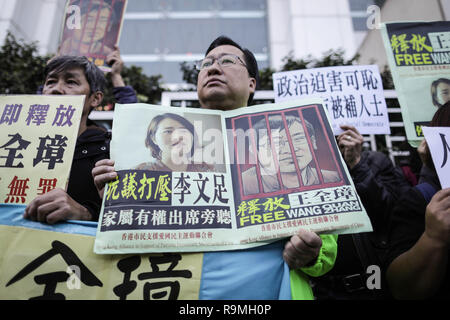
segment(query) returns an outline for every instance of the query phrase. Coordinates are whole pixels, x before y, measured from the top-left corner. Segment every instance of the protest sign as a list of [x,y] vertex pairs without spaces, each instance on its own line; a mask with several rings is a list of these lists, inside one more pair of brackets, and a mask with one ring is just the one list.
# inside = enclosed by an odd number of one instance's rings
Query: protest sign
[[[142,300],[167,299],[198,299],[199,295],[202,260],[202,254],[173,254],[122,256],[103,256],[94,254],[92,250],[94,240],[94,236],[87,236],[6,226],[0,226],[0,267],[2,271],[0,275],[0,299],[33,299],[110,300]],[[138,277],[140,281],[130,288],[131,281],[126,279],[128,274],[128,279]]]
[[450,188],[450,127],[422,127],[424,135],[432,157],[434,166],[437,172],[442,188]]
[[66,7],[65,18],[63,24],[58,53],[61,55],[72,55],[85,56],[103,71],[110,71],[110,66],[107,65],[106,58],[110,53],[114,51],[114,46],[118,45],[123,23],[123,18],[126,8],[127,0],[68,0]]
[[388,60],[402,112],[403,120],[408,141],[413,147],[417,147],[423,138],[422,126],[428,123],[438,108],[450,99],[450,50],[450,21],[438,21],[436,22],[410,22],[386,23],[382,25],[382,35]]
[[[165,253],[134,255],[98,255],[93,253],[93,248],[97,223],[84,221],[61,222],[55,225],[49,225],[24,219],[22,215],[25,205],[0,205],[0,300],[28,299],[35,300],[45,299],[72,300],[190,300],[203,299],[207,300],[228,299],[290,299],[291,295],[289,267],[283,262],[282,253],[285,244],[281,242],[248,250],[201,253]],[[262,277],[266,281],[259,281]]]
[[344,66],[317,68],[273,73],[273,85],[276,102],[287,101],[304,98],[318,97],[323,99],[335,136],[343,132],[339,125],[352,125],[362,134],[390,134],[389,120],[380,73],[377,65],[364,65],[360,66]]
[[350,233],[371,231],[371,225],[338,149],[321,101],[317,99],[256,106],[229,111],[172,108],[142,104],[118,105],[114,114],[111,153],[118,176],[105,190],[94,250],[98,253],[115,253],[231,250],[260,245],[293,235],[301,228],[317,232]]
[[70,171],[84,103],[84,96],[36,96],[19,95],[15,96],[0,96],[0,203],[13,203],[28,204],[37,196],[56,188],[66,189]]

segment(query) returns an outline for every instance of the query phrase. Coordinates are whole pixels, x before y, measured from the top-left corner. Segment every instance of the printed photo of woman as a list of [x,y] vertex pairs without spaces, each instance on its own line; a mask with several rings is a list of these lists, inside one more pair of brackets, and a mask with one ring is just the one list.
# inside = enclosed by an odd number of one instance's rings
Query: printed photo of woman
[[191,122],[182,116],[171,113],[166,113],[154,117],[149,124],[145,141],[145,145],[150,151],[151,156],[154,160],[140,164],[134,169],[142,170],[165,171],[194,172],[204,172],[215,171],[213,166],[203,162],[199,163],[194,163],[194,154],[199,146],[198,139],[194,126]]

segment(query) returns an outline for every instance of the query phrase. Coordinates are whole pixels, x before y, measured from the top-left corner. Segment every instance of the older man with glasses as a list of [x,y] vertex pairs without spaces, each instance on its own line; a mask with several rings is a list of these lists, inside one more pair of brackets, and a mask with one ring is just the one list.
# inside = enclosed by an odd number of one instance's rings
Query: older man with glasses
[[[259,73],[256,59],[252,53],[227,37],[221,36],[212,42],[206,52],[204,59],[197,63],[198,72],[197,91],[200,104],[202,109],[231,110],[250,105],[259,82]],[[283,258],[291,269],[291,282],[292,288],[291,292],[294,299],[313,299],[312,291],[308,283],[308,275],[318,276],[323,274],[332,268],[336,254],[336,236],[330,235],[320,235],[300,228],[297,234],[290,238],[281,249]],[[102,160],[97,163],[93,171],[94,180],[101,195],[106,182],[113,180],[117,175],[113,168],[114,162],[110,160]],[[267,293],[255,291],[253,297],[241,297],[240,292],[247,292],[243,289],[250,284],[255,285],[256,280],[250,280],[259,275],[244,272],[242,282],[237,285],[233,299],[252,298],[268,299]],[[229,263],[234,263],[237,255],[224,255],[217,258],[218,268],[223,269],[227,267]],[[224,287],[223,291],[231,291]],[[274,249],[272,247],[266,250],[270,251]],[[260,261],[262,265],[266,261]],[[271,281],[269,278],[264,281]]]

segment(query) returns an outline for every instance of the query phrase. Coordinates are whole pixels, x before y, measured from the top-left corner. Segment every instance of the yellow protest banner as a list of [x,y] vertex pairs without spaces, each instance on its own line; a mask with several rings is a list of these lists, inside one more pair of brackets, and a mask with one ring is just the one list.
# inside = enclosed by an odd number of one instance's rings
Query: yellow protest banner
[[84,96],[62,96],[24,95],[13,95],[9,96],[0,96],[0,203],[9,203],[28,204],[37,196],[45,193],[55,188],[65,189],[67,184],[84,104]]
[[27,299],[120,300],[143,300],[176,299],[183,300],[198,299],[199,295],[203,258],[203,254],[155,254],[133,255],[98,255],[93,253],[94,237],[73,234],[39,230],[21,227],[0,225],[0,299]]

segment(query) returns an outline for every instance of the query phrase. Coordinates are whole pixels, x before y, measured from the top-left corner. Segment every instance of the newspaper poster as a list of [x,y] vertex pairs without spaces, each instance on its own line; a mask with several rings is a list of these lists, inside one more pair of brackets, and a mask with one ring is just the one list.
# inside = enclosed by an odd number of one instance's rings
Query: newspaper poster
[[339,125],[352,125],[362,134],[390,134],[390,129],[387,108],[380,73],[377,65],[357,65],[353,66],[338,66],[279,72],[273,74],[273,85],[275,96],[275,102],[287,101],[308,98],[322,98],[330,119],[334,134],[337,135],[343,132]]
[[63,24],[58,53],[61,55],[74,55],[85,56],[92,61],[102,70],[106,72],[110,71],[110,66],[107,65],[106,59],[109,54],[114,51],[114,46],[118,45],[120,37],[124,14],[126,9],[127,0],[68,0],[66,7],[65,16]]
[[13,95],[9,96],[0,96],[0,203],[9,204],[29,204],[36,196],[44,194],[55,188],[65,189],[68,181],[84,103],[84,96],[70,96]]
[[413,147],[417,147],[423,138],[422,126],[428,123],[438,108],[450,100],[450,21],[439,21],[435,22],[416,22],[384,23],[381,30],[389,64],[400,104],[404,124],[408,141]]
[[435,169],[438,174],[439,180],[443,189],[450,188],[450,127],[428,127],[424,126],[423,128],[424,136],[430,151]]
[[317,232],[350,233],[372,231],[371,224],[341,157],[320,99],[262,105],[230,111],[173,108],[141,104],[119,105],[114,114],[111,153],[119,177],[106,185],[94,249],[96,253],[127,253],[230,250],[260,245],[293,235],[301,228]]

